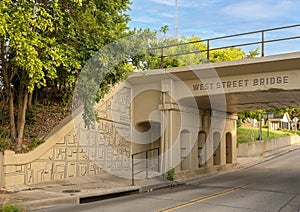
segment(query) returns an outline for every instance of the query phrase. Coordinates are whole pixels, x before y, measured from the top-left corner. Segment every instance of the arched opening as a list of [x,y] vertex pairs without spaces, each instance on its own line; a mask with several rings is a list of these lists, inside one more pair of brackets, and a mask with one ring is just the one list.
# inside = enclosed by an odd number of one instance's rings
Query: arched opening
[[205,167],[206,165],[206,153],[204,148],[206,140],[206,133],[204,131],[200,131],[198,134],[198,167]]
[[181,166],[181,170],[186,170],[190,169],[190,161],[188,157],[191,143],[190,132],[186,130],[183,130],[180,135],[180,148]]
[[229,131],[227,134],[226,132],[226,162],[227,164],[231,164],[233,162],[232,157],[232,135]]
[[[144,151],[155,148],[160,148],[161,152],[161,143],[160,131],[161,131],[160,127],[160,123],[146,121],[148,122],[142,122],[138,123],[135,127],[135,129],[137,132],[134,136],[134,140],[137,142],[132,143],[132,152],[135,153]],[[156,151],[152,151],[154,152],[149,152],[148,156],[151,158],[156,158],[159,156]],[[145,155],[141,154],[136,157],[139,158],[143,159]],[[160,155],[162,153],[160,152],[159,152]]]
[[219,132],[215,132],[213,135],[213,148],[214,152],[213,159],[213,164],[216,165],[220,165],[221,163],[221,150],[220,146],[221,146],[220,134]]

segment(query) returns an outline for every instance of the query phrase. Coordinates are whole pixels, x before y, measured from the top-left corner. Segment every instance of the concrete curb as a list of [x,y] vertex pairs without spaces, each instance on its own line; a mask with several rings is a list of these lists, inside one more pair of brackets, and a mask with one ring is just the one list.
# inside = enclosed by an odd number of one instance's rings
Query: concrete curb
[[242,169],[247,169],[260,164],[271,160],[275,158],[281,157],[282,156],[290,152],[292,152],[300,149],[300,146],[294,148],[293,149],[285,150],[284,151],[273,154],[272,154],[269,156],[263,156],[263,158],[267,158],[262,160],[256,161],[254,161],[253,164],[246,164],[243,166],[237,168]]
[[56,197],[58,198],[53,198],[47,199],[30,201],[25,203],[20,204],[21,207],[26,210],[34,210],[39,209],[56,206],[66,204],[78,204],[78,198],[74,197]]
[[104,191],[91,191],[93,192],[88,191],[80,193],[75,193],[74,196],[78,198],[84,198],[92,196],[95,196],[106,195],[114,193],[120,193],[124,192],[131,191],[139,190],[141,188],[138,186],[129,186],[127,187],[122,187],[113,189],[109,189]]
[[128,195],[129,193],[133,194],[134,193],[139,193],[140,187],[141,186],[130,186],[132,187],[127,187],[112,189],[97,192],[95,191],[87,191],[80,193],[70,193],[70,196],[65,196],[39,200],[35,200],[26,202],[20,204],[20,206],[26,210],[35,210],[50,207],[62,205],[67,204],[80,204],[82,199],[94,198],[105,199],[109,199],[105,197],[108,196],[119,196]]
[[237,165],[234,169],[217,172],[206,174],[190,179],[180,180],[174,181],[170,181],[155,183],[150,185],[134,186],[130,186],[111,189],[99,191],[91,190],[82,191],[79,193],[70,193],[65,196],[61,193],[62,197],[56,197],[47,199],[35,200],[21,203],[20,206],[26,210],[36,210],[44,208],[62,205],[73,204],[71,205],[84,203],[86,202],[81,202],[82,199],[95,198],[97,199],[95,201],[133,194],[148,192],[160,189],[168,188],[183,185],[191,185],[200,182],[209,178],[240,170],[249,168],[271,160],[278,157],[282,156],[290,152],[300,149],[300,146],[296,146],[293,148],[287,149],[265,156],[261,156],[261,159],[247,163],[243,165]]
[[148,192],[160,189],[173,187],[181,185],[182,185],[184,184],[176,181],[168,181],[170,182],[165,182],[149,185],[145,186],[141,186],[140,189],[140,193]]

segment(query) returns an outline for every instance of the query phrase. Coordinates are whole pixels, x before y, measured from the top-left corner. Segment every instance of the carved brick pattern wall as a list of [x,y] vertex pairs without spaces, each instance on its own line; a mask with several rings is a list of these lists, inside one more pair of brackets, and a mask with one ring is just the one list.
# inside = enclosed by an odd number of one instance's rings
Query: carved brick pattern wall
[[[83,122],[77,125],[76,130],[74,129],[66,134],[62,140],[58,141],[55,145],[39,158],[30,163],[19,165],[8,165],[4,167],[5,179],[7,185],[22,184],[31,184],[61,180],[66,178],[93,175],[105,172],[102,170],[111,171],[129,171],[130,167],[130,127],[129,123],[130,109],[128,102],[130,99],[130,88],[123,88],[116,95],[100,105],[97,109],[100,119],[98,125],[92,130],[85,129]],[[116,122],[112,120],[112,105],[114,116]]]
[[[131,135],[130,122],[130,105],[131,89],[129,88],[123,87],[108,101],[103,104],[100,104],[100,108],[95,108],[100,119],[99,123],[97,126],[97,130],[91,131],[90,138],[89,142],[93,142],[87,146],[96,146],[95,150],[90,151],[95,151],[93,160],[103,169],[109,171],[128,171],[130,168],[130,153],[131,149],[130,140]],[[81,134],[83,130],[81,127]]]
[[74,131],[67,133],[64,139],[60,141],[52,148],[48,151],[41,157],[30,163],[22,165],[10,166],[5,166],[5,177],[10,179],[17,183],[24,182],[24,184],[28,184],[61,180],[70,177],[84,176],[94,174],[101,173],[101,170],[92,163],[86,155],[84,151],[80,146],[77,141]]

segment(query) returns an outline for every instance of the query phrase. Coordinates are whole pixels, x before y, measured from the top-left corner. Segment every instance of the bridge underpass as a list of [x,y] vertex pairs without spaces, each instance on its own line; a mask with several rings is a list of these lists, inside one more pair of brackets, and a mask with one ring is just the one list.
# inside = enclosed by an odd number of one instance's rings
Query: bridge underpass
[[[299,35],[270,40],[263,39],[265,34],[278,29],[269,29],[255,32],[197,41],[209,44],[216,40],[258,33],[261,40],[232,46],[214,47],[208,44],[204,54],[209,61],[210,52],[218,49],[254,45],[260,45],[260,51],[262,58],[258,58],[236,61],[197,65],[167,69],[154,70],[144,73],[135,73],[124,83],[119,91],[115,90],[106,96],[96,107],[99,116],[98,125],[90,129],[86,129],[80,113],[76,111],[73,118],[68,118],[47,137],[45,143],[33,151],[27,154],[18,154],[8,151],[3,157],[3,175],[0,175],[0,186],[13,186],[17,184],[31,184],[59,180],[71,177],[78,177],[94,175],[103,171],[124,177],[131,177],[131,155],[137,152],[159,147],[159,158],[156,152],[151,152],[148,156],[161,161],[156,167],[161,165],[160,174],[165,173],[172,168],[176,168],[176,175],[189,172],[197,174],[230,166],[236,162],[236,112],[244,110],[250,110],[271,107],[299,107],[300,53],[284,54],[264,57],[265,44],[276,42],[299,39]],[[166,47],[159,47],[160,56],[161,60],[171,55],[164,55]],[[282,29],[300,27],[299,23],[298,25],[279,28]],[[145,178],[145,173],[141,172],[141,177]]]
[[[264,109],[273,108],[296,108],[300,107],[300,89],[292,91],[273,90],[275,91],[262,91],[248,92],[238,93],[226,94],[226,104],[227,112],[234,113],[245,111]],[[196,101],[200,108],[207,110],[211,109],[210,101],[208,97],[196,97]],[[189,105],[190,99],[184,99],[180,102],[185,105]],[[213,97],[217,99],[219,97]]]
[[[191,89],[198,104],[199,108],[206,109],[211,109],[211,104],[208,95],[212,99],[219,99],[221,95],[225,95],[227,112],[237,113],[241,111],[271,108],[291,108],[300,106],[300,53],[291,53],[289,54],[277,55],[268,57],[226,62],[204,65],[189,66],[184,70],[171,70],[167,73],[174,75],[187,84]],[[212,84],[209,78],[209,71],[215,71],[220,79],[218,83],[214,78],[214,84]],[[180,100],[182,103],[189,105],[190,98]],[[216,95],[218,86],[224,88]],[[202,74],[197,76],[197,72],[205,72]],[[208,79],[201,78],[207,76]],[[206,82],[201,83],[202,79]],[[203,91],[207,91],[206,95]]]
[[[171,168],[175,168],[177,172],[186,174],[190,171],[200,173],[209,169],[225,167],[236,162],[236,113],[240,111],[270,108],[277,108],[300,107],[300,53],[293,53],[235,61],[190,66],[149,71],[146,76],[142,73],[135,73],[125,83],[132,91],[132,124],[137,130],[148,134],[148,141],[145,142],[145,137],[139,137],[148,145],[133,146],[133,151],[140,151],[155,147],[160,147],[162,170],[164,172]],[[137,129],[146,123],[147,127],[141,130]],[[156,139],[152,140],[151,134],[155,135]]]

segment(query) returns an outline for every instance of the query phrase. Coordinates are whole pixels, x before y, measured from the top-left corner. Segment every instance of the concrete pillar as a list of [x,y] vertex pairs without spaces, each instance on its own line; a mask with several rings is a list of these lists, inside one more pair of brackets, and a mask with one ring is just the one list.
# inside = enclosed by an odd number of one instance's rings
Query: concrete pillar
[[208,142],[206,138],[207,136],[205,132],[204,131],[200,131],[198,134],[198,164],[199,167],[205,167],[207,164],[206,156],[207,154],[206,152],[207,150],[205,146],[206,142]]
[[213,135],[211,132],[209,135],[208,133],[207,143],[206,147],[207,147],[206,151],[207,157],[207,167],[211,167],[215,164],[213,164],[214,162],[213,158],[214,156],[213,141]]
[[220,149],[220,163],[221,165],[225,165],[226,163],[226,138],[225,133],[224,133],[220,141],[220,147],[219,145]]
[[182,131],[180,135],[180,148],[181,148],[180,152],[181,158],[181,170],[187,170],[191,169],[191,153],[189,151],[191,143],[191,137],[190,132],[186,131]]
[[222,153],[223,152],[224,154],[224,151],[222,151],[222,145],[223,147],[222,143],[221,136],[219,132],[214,132],[213,135],[213,152],[214,150],[213,157],[213,164],[216,165],[221,165]]
[[192,146],[191,155],[191,169],[197,169],[199,167],[198,162],[198,142],[199,141],[195,142],[193,148]]
[[4,168],[3,164],[4,158],[2,157],[4,157],[2,152],[0,152],[0,188],[3,187],[4,187]]
[[204,131],[206,135],[206,141],[204,147],[205,154],[204,155],[205,165],[206,167],[210,167],[213,166],[213,148],[212,135],[210,132],[210,111],[206,110],[207,111],[204,111],[202,118],[202,131]]
[[226,164],[230,164],[233,163],[233,148],[232,143],[233,145],[232,136],[231,132],[227,132],[225,138],[226,136]]

